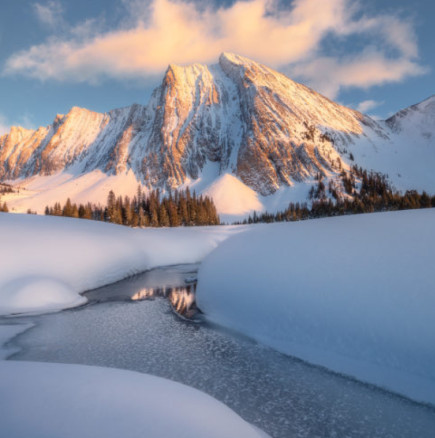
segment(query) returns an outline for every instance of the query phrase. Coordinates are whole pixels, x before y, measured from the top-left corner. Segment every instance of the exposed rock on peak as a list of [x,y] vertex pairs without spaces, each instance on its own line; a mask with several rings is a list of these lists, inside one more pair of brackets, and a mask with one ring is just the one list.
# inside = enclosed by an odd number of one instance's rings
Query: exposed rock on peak
[[371,162],[364,158],[381,150],[391,150],[391,136],[416,126],[427,139],[435,135],[434,129],[426,126],[435,126],[435,97],[399,113],[386,122],[378,122],[358,112],[335,103],[311,89],[266,66],[232,53],[222,53],[217,64],[209,66],[197,64],[186,66],[170,65],[147,106],[137,104],[102,114],[74,106],[66,115],[57,115],[53,123],[47,127],[32,131],[14,127],[8,135],[0,137],[0,178],[7,179],[37,175],[49,175],[65,170],[70,173],[81,174],[98,169],[107,174],[117,174],[131,170],[147,187],[176,188],[183,184],[191,184],[208,169],[213,168],[216,175],[206,176],[209,180],[228,173],[234,175],[259,194],[268,195],[283,187],[314,180],[319,174],[330,179],[337,177],[341,171],[349,169],[350,150],[361,159],[358,163]]

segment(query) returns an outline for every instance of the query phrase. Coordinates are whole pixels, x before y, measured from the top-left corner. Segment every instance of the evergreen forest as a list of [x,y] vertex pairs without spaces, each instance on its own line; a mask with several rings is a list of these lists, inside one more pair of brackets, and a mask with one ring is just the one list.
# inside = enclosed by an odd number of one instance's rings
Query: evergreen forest
[[192,195],[189,188],[162,196],[158,189],[145,194],[139,186],[136,195],[131,199],[127,196],[116,196],[113,190],[109,192],[106,205],[102,206],[89,203],[84,205],[72,203],[69,198],[63,206],[58,203],[51,207],[45,207],[45,215],[63,216],[97,220],[135,227],[164,227],[214,225],[219,225],[219,217],[212,199],[206,196],[197,196],[194,191]]
[[310,189],[309,195],[311,206],[306,203],[290,203],[286,210],[273,214],[265,212],[259,214],[255,213],[244,220],[241,224],[262,223],[303,220],[307,219],[354,214],[414,209],[435,207],[435,196],[430,196],[425,192],[420,193],[414,190],[407,191],[403,194],[393,189],[385,175],[374,172],[368,172],[354,165],[351,173],[341,172],[341,182],[345,193],[344,197],[338,190],[336,186],[331,182],[326,186],[321,175],[317,176],[317,185]]

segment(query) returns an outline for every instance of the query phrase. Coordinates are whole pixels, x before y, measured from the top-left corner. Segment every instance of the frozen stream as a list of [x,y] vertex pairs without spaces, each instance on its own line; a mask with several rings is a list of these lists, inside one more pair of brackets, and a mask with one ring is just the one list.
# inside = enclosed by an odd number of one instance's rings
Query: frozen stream
[[[189,300],[191,289],[183,290],[185,277],[191,276],[196,266],[179,266],[155,270],[89,293],[90,305],[76,309],[38,317],[18,318],[23,322],[32,321],[37,326],[14,339],[14,345],[23,349],[11,359],[98,365],[129,369],[173,379],[204,391],[225,403],[248,421],[258,426],[276,438],[307,437],[392,437],[435,437],[435,409],[420,405],[383,391],[337,375],[275,352],[251,341],[208,324],[182,320],[172,310],[169,300],[162,298],[139,300],[155,295],[171,296],[171,287],[177,287]],[[176,307],[181,303],[173,300]]]

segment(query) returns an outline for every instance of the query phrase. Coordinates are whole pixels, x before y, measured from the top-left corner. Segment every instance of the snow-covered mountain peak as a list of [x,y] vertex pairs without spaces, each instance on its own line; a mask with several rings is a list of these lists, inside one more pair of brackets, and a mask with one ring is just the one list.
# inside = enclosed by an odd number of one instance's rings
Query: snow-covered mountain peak
[[97,115],[101,114],[91,110],[89,110],[89,109],[76,106],[73,106],[64,117],[64,119],[70,119],[78,117],[84,117],[96,115]]
[[173,64],[170,64],[166,72],[163,82],[165,86],[173,85],[177,84],[184,87],[195,87],[196,80],[200,77],[207,75],[211,75],[209,71],[208,66],[200,64],[193,64],[185,66],[181,66]]
[[370,118],[356,111],[338,104],[321,95],[305,85],[296,82],[284,75],[266,66],[238,55],[223,53],[218,61],[224,72],[242,87],[246,89],[250,88],[252,93],[257,93],[261,97],[267,95],[267,100],[278,100],[277,105],[283,107],[299,119],[311,125],[357,134],[361,134],[363,130],[360,123]]
[[52,125],[55,126],[57,126],[63,123],[64,119],[65,119],[65,115],[63,114],[57,114],[54,120]]
[[[378,122],[356,111],[338,104],[309,88],[262,64],[232,53],[222,53],[217,63],[209,66],[198,64],[183,66],[171,64],[147,106],[136,104],[102,114],[75,106],[65,115],[58,115],[52,124],[34,131],[15,129],[0,139],[0,179],[13,180],[38,175],[51,175],[65,170],[76,176],[96,171],[112,176],[130,172],[147,188],[172,189],[187,185],[209,186],[223,175],[232,175],[251,190],[265,196],[296,186],[314,184],[319,174],[334,183],[342,171],[349,171],[354,156],[358,165],[375,170],[381,154],[384,165],[379,170],[389,169],[397,153],[398,136],[407,139],[406,144],[415,138],[424,139],[419,160],[428,162],[426,150],[435,137],[435,97],[400,112],[385,122]],[[409,156],[394,169],[395,175],[404,175],[409,162]]]
[[219,57],[219,62],[226,62],[224,61],[230,62],[236,64],[248,64],[252,62],[254,62],[253,61],[240,55],[230,52],[222,52]]
[[400,132],[418,129],[424,137],[431,137],[435,132],[435,95],[434,95],[423,101],[405,109],[400,111],[388,119],[386,122],[394,132]]
[[222,67],[226,65],[230,65],[237,66],[244,68],[250,68],[248,67],[254,64],[258,64],[256,62],[243,56],[228,52],[223,52],[219,57],[219,63]]
[[21,126],[11,126],[9,133],[4,135],[10,136],[8,137],[13,141],[20,141],[25,138],[32,134],[35,130],[25,128]]
[[434,94],[420,103],[421,104],[416,104],[422,109],[426,109],[430,108],[431,110],[435,110],[434,105],[435,107],[435,94]]

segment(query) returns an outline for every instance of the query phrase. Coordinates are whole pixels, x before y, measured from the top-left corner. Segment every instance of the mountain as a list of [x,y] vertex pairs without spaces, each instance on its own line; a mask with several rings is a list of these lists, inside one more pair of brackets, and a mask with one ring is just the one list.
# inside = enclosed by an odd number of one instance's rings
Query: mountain
[[263,65],[237,55],[223,53],[215,65],[169,66],[160,85],[153,93],[148,106],[136,105],[102,114],[75,107],[66,115],[58,115],[52,124],[34,131],[16,128],[0,138],[0,179],[20,185],[20,196],[10,195],[9,204],[19,210],[30,208],[41,210],[48,204],[65,200],[68,195],[78,202],[104,202],[111,187],[119,194],[134,194],[138,183],[147,188],[174,189],[187,186],[214,196],[220,213],[241,214],[254,210],[284,208],[289,201],[306,201],[308,191],[320,174],[341,190],[340,172],[349,172],[352,164],[387,173],[399,189],[415,188],[435,191],[435,176],[425,171],[435,163],[435,97],[401,112],[386,121],[377,121],[356,111],[333,102],[316,92]]

